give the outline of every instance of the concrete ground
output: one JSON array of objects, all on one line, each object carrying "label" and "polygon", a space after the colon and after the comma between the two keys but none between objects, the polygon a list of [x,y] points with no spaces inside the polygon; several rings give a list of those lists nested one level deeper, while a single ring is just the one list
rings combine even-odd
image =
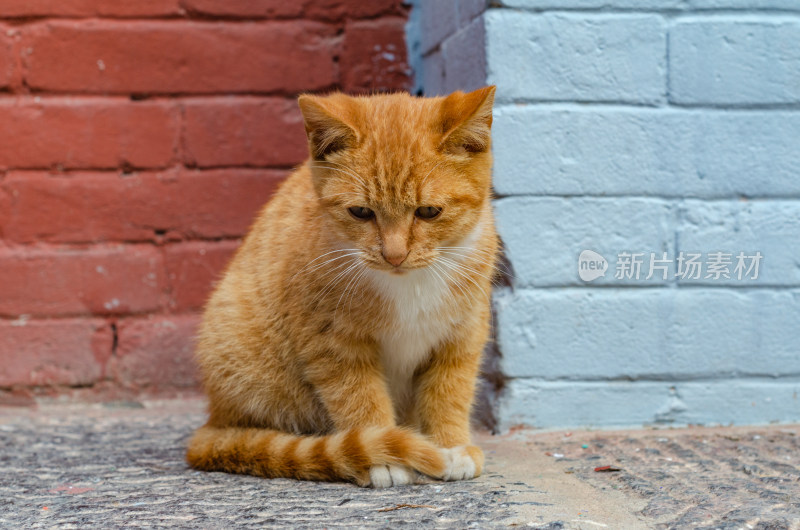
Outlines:
[{"label": "concrete ground", "polygon": [[485,475],[473,481],[446,483],[435,482],[384,490],[363,489],[347,484],[314,483],[192,471],[183,461],[184,445],[192,429],[204,421],[202,401],[187,400],[136,404],[42,406],[37,410],[10,408],[0,410],[0,528],[106,528],[135,527],[231,528],[248,526],[306,528],[364,527],[457,528],[529,527],[538,528],[719,528],[800,529],[800,425],[740,428],[701,428],[604,432],[552,432],[518,431],[504,436],[478,435],[478,441],[488,454]]}]

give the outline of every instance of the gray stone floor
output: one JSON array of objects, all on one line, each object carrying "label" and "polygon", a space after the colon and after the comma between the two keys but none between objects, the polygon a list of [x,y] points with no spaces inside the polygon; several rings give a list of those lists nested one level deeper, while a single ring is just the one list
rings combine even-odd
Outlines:
[{"label": "gray stone floor", "polygon": [[[477,439],[487,452],[486,474],[474,481],[447,483],[436,482],[385,490],[362,489],[348,484],[315,483],[196,472],[183,463],[184,444],[192,430],[204,420],[201,402],[191,400],[137,404],[41,406],[38,410],[0,408],[0,528],[103,528],[142,527],[227,528],[251,526],[305,528],[341,527],[480,528],[519,526],[542,528],[800,528],[800,426],[610,432],[517,432],[500,437],[481,435]],[[617,467],[620,471],[594,471],[605,464]]]}]

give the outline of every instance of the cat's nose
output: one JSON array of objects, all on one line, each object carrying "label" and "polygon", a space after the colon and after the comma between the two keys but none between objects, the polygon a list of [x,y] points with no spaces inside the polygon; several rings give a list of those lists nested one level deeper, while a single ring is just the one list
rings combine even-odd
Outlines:
[{"label": "cat's nose", "polygon": [[400,225],[386,227],[383,231],[382,236],[382,254],[385,260],[393,266],[398,267],[407,257],[409,253],[408,236],[408,232],[407,227]]},{"label": "cat's nose", "polygon": [[402,264],[408,255],[408,251],[394,252],[388,252],[385,249],[382,254],[385,260],[392,265],[396,267]]}]

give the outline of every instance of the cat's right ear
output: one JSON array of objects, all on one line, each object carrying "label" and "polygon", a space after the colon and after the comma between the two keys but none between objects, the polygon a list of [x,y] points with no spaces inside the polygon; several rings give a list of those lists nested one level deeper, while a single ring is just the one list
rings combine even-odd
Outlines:
[{"label": "cat's right ear", "polygon": [[439,123],[442,136],[439,147],[443,151],[458,155],[469,155],[487,152],[490,146],[492,118],[492,109],[496,87],[492,85],[467,93],[455,92],[443,99],[440,110]]},{"label": "cat's right ear", "polygon": [[339,94],[323,97],[308,95],[301,95],[298,101],[303,117],[312,158],[316,160],[323,160],[332,153],[353,147],[357,144],[357,136],[355,131],[347,122],[346,96]]}]

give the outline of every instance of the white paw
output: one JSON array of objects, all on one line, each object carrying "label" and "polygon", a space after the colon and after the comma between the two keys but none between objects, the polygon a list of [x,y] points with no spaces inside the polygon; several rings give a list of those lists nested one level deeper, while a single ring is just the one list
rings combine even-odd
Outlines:
[{"label": "white paw", "polygon": [[371,486],[375,488],[382,488],[394,486],[403,485],[414,483],[416,477],[412,471],[403,467],[388,465],[375,465],[370,468],[370,476]]},{"label": "white paw", "polygon": [[464,446],[461,446],[443,450],[446,464],[442,479],[446,481],[463,480],[474,478],[476,474],[476,466],[471,456],[469,455]]}]

